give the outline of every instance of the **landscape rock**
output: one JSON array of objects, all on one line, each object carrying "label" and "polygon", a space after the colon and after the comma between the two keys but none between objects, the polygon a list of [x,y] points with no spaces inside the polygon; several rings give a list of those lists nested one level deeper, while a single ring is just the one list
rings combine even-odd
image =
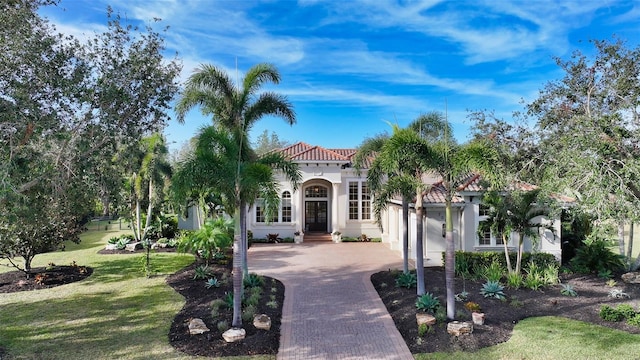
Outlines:
[{"label": "landscape rock", "polygon": [[464,334],[471,334],[473,331],[473,324],[469,322],[462,322],[454,321],[447,324],[447,332],[451,335],[453,335],[457,337]]},{"label": "landscape rock", "polygon": [[427,326],[431,326],[436,324],[436,319],[433,315],[424,313],[417,313],[416,316],[417,324],[419,328],[422,324],[426,324]]},{"label": "landscape rock", "polygon": [[126,245],[125,249],[129,251],[134,252],[137,250],[143,249],[143,245],[142,242],[134,242]]},{"label": "landscape rock", "polygon": [[211,331],[210,330],[203,321],[204,320],[197,318],[195,318],[190,321],[188,326],[190,334],[192,335],[197,334],[201,334],[207,332]]},{"label": "landscape rock", "polygon": [[226,342],[233,342],[240,341],[244,339],[246,335],[246,331],[244,329],[240,328],[231,328],[223,333],[223,337]]},{"label": "landscape rock", "polygon": [[117,245],[115,244],[108,244],[105,246],[105,250],[117,250]]},{"label": "landscape rock", "polygon": [[485,314],[483,313],[476,312],[472,312],[472,320],[474,325],[484,325],[485,318]]},{"label": "landscape rock", "polygon": [[271,321],[270,317],[265,314],[255,315],[253,322],[253,325],[258,329],[266,330],[270,330],[271,325]]},{"label": "landscape rock", "polygon": [[626,283],[633,284],[640,284],[640,272],[630,272],[626,273],[621,276],[622,280]]}]

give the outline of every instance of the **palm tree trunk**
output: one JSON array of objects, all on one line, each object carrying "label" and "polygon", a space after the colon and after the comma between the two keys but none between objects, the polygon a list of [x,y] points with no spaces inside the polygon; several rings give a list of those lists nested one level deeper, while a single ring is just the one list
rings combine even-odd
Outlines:
[{"label": "palm tree trunk", "polygon": [[521,273],[521,264],[523,252],[524,244],[524,233],[519,233],[519,240],[517,256],[515,272],[517,273]]},{"label": "palm tree trunk", "polygon": [[234,212],[234,231],[233,254],[233,268],[232,272],[233,282],[233,314],[232,327],[237,328],[242,326],[241,308],[242,302],[242,264],[241,243],[240,204],[238,200],[236,203],[236,208]]},{"label": "palm tree trunk", "polygon": [[247,277],[249,272],[248,267],[248,249],[247,226],[247,211],[246,207],[247,207],[246,201],[241,201],[240,223],[242,244],[242,252],[243,274],[243,279]]},{"label": "palm tree trunk", "polygon": [[633,244],[634,238],[634,225],[633,221],[630,221],[629,239],[628,243],[627,252],[627,256],[630,266],[629,270],[633,272],[633,269],[631,269],[631,264],[633,260],[632,255]]},{"label": "palm tree trunk", "polygon": [[504,233],[501,234],[504,250],[506,263],[507,265],[507,269],[509,273],[513,273],[515,271],[513,271],[510,258],[509,253],[507,241],[507,238]]},{"label": "palm tree trunk", "polygon": [[406,275],[409,271],[408,261],[409,253],[409,236],[408,232],[409,224],[408,226],[409,220],[409,201],[405,198],[403,198],[402,208],[403,214],[402,222],[403,230],[403,240],[402,238],[403,244],[403,271]]},{"label": "palm tree trunk", "polygon": [[424,248],[423,219],[422,196],[421,191],[418,191],[417,198],[415,206],[416,214],[416,264],[417,286],[417,297],[425,294],[424,262]]},{"label": "palm tree trunk", "polygon": [[447,198],[445,211],[446,233],[445,271],[447,318],[451,320],[455,319],[455,246],[453,234],[453,229],[452,210],[451,201]]},{"label": "palm tree trunk", "polygon": [[[619,252],[621,256],[625,256],[625,247],[624,226],[624,221],[619,221],[618,226],[619,251]],[[631,261],[630,257],[625,259],[625,264],[627,267],[631,265]]]}]

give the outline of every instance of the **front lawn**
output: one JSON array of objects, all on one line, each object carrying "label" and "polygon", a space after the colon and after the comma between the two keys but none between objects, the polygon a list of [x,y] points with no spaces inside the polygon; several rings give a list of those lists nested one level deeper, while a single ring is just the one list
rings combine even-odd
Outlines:
[{"label": "front lawn", "polygon": [[[66,250],[36,256],[33,266],[40,267],[52,262],[58,265],[68,265],[74,261],[78,264],[92,267],[94,271],[90,277],[82,281],[49,289],[0,294],[0,356],[4,359],[7,354],[9,358],[28,359],[188,359],[195,358],[176,351],[169,343],[168,334],[172,321],[185,303],[184,298],[166,284],[166,277],[192,263],[194,259],[191,255],[172,253],[158,253],[152,255],[152,264],[158,275],[147,279],[142,271],[141,255],[101,255],[96,252],[103,248],[110,237],[121,235],[123,231],[93,231],[84,232],[81,244],[67,244]],[[0,272],[13,271],[12,267],[0,266]],[[271,359],[274,357],[253,357],[250,359]]]}]

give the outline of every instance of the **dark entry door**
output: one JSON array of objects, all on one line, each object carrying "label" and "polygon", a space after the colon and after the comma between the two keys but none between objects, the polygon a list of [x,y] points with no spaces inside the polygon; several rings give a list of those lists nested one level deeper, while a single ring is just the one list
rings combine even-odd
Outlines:
[{"label": "dark entry door", "polygon": [[326,232],[327,230],[327,201],[305,201],[305,228],[307,231]]}]

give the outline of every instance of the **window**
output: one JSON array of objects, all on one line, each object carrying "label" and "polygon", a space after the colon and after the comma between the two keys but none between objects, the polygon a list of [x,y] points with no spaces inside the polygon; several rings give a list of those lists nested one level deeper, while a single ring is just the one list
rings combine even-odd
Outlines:
[{"label": "window", "polygon": [[357,220],[358,218],[358,182],[349,182],[349,219],[352,220]]},{"label": "window", "polygon": [[361,215],[362,220],[367,220],[371,219],[371,198],[368,184],[364,183],[362,183],[361,192],[361,212],[362,217]]},{"label": "window", "polygon": [[328,191],[326,187],[315,185],[317,186],[311,186],[306,188],[305,191],[305,197],[310,198],[327,198],[328,196]]},{"label": "window", "polygon": [[291,195],[292,194],[288,191],[284,191],[282,194],[281,206],[281,210],[282,222],[291,222],[292,216]]},{"label": "window", "polygon": [[264,201],[262,199],[258,199],[255,206],[256,212],[255,210],[256,218],[256,223],[264,223],[265,221],[264,205]]},{"label": "window", "polygon": [[371,196],[368,184],[361,182],[354,182],[348,182],[348,198],[349,220],[371,220]]},{"label": "window", "polygon": [[479,204],[479,216],[489,216],[490,211],[490,207],[486,205],[482,204]]},{"label": "window", "polygon": [[481,234],[479,234],[479,245],[482,245],[487,246],[491,245],[491,234],[490,230],[486,230]]}]

